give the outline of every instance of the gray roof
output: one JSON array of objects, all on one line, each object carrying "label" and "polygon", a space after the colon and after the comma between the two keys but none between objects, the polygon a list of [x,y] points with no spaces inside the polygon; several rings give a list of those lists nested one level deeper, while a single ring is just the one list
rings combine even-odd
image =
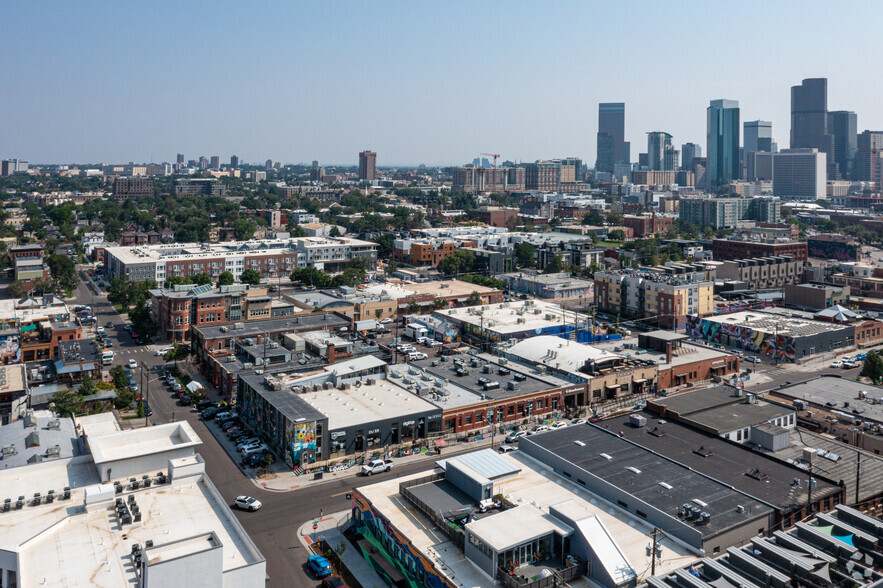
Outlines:
[{"label": "gray roof", "polygon": [[[5,453],[0,456],[0,468],[8,468],[21,466],[35,461],[35,456],[40,456],[40,459],[63,459],[85,454],[75,430],[73,421],[69,418],[36,417],[37,427],[26,427],[24,419],[0,427],[0,447],[14,446],[15,453]],[[48,450],[58,446],[58,455],[48,456]],[[32,441],[37,440],[39,444],[31,447],[27,447],[29,436]],[[0,495],[0,499],[7,498]]]},{"label": "gray roof", "polygon": [[274,407],[291,422],[295,422],[301,419],[308,421],[322,421],[327,418],[323,413],[314,408],[301,397],[287,388],[280,391],[275,391],[268,387],[264,380],[264,375],[249,372],[240,374],[240,378],[248,385],[270,405]]},{"label": "gray roof", "polygon": [[[621,437],[604,427],[588,424],[563,428],[523,438],[519,442],[519,449],[533,456],[537,454],[551,454],[570,463],[586,476],[594,476],[668,515],[675,517],[681,504],[702,502],[702,510],[711,514],[710,524],[695,528],[706,538],[757,519],[772,512],[772,507],[719,481],[705,476],[683,465]],[[531,444],[540,447],[540,451],[532,449]],[[612,497],[602,496],[608,501]]]},{"label": "gray roof", "polygon": [[285,332],[296,332],[340,327],[351,325],[349,320],[333,313],[329,312],[272,319],[251,321],[242,323],[243,329],[234,329],[232,324],[222,325],[227,331],[221,331],[222,326],[193,326],[192,330],[209,340],[221,338],[227,339],[231,338],[252,337],[266,332],[270,334]]},{"label": "gray roof", "polygon": [[[642,413],[647,419],[647,426],[633,428],[627,415],[604,420],[603,424],[615,431],[622,432],[623,438],[731,486],[759,500],[775,505],[785,512],[801,508],[807,504],[808,497],[805,483],[798,490],[792,487],[793,478],[808,477],[805,471],[782,460],[774,459],[738,444],[713,435],[707,434],[681,423],[665,419],[646,411]],[[817,486],[813,490],[813,500],[838,493],[837,479],[827,481],[817,477]],[[747,474],[757,470],[763,474],[753,477]],[[696,453],[700,447],[704,449],[705,456]]]},{"label": "gray roof", "polygon": [[726,384],[709,388],[681,393],[670,397],[652,400],[650,408],[656,412],[661,412],[658,407],[664,407],[667,412],[675,413],[680,420],[693,423],[706,430],[720,434],[726,433],[740,428],[758,425],[779,417],[793,413],[794,409],[761,401],[749,404],[745,395],[737,388]]},{"label": "gray roof", "polygon": [[468,453],[447,459],[436,461],[437,465],[445,470],[448,461],[454,460],[459,462],[480,473],[490,480],[494,480],[519,473],[522,469],[513,462],[504,458],[497,452],[492,449],[485,449]]},{"label": "gray roof", "polygon": [[[831,374],[824,374],[819,377],[794,384],[781,386],[770,391],[777,396],[804,400],[811,405],[828,410],[834,409],[847,413],[860,406],[865,411],[860,415],[863,420],[883,424],[883,404],[875,404],[869,399],[883,399],[883,388],[859,382]],[[858,399],[860,391],[865,393],[868,399],[862,400]],[[826,406],[830,402],[836,406]],[[849,403],[849,408],[845,407],[844,403]]]}]

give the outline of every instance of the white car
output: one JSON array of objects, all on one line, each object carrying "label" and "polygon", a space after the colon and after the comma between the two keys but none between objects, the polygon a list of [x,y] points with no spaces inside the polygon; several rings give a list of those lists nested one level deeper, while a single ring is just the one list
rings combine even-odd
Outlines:
[{"label": "white car", "polygon": [[239,452],[245,457],[251,454],[269,452],[269,447],[265,444],[262,443],[258,445],[248,446]]},{"label": "white car", "polygon": [[573,421],[569,424],[574,425],[587,424],[589,420],[585,419],[578,419]]},{"label": "white car", "polygon": [[558,429],[567,427],[568,425],[566,422],[560,421],[550,426],[551,429]]},{"label": "white car", "polygon": [[260,501],[252,497],[246,496],[238,496],[234,501],[234,506],[239,509],[251,511],[255,511],[261,508],[262,504]]},{"label": "white car", "polygon": [[136,360],[132,359],[128,359],[128,367],[133,370],[138,368],[138,364]]},{"label": "white car", "polygon": [[516,441],[521,438],[525,437],[528,435],[527,431],[517,431],[508,435],[504,440],[508,443],[512,443]]},{"label": "white car", "polygon": [[175,348],[171,347],[163,347],[165,348],[158,349],[155,353],[156,356],[161,356],[168,352],[172,351]]},{"label": "white car", "polygon": [[381,320],[380,319],[379,323],[384,325],[392,322],[392,319],[388,318],[385,318]]},{"label": "white car", "polygon": [[101,326],[99,326],[96,328],[96,332],[100,334],[105,332],[105,328]]},{"label": "white car", "polygon": [[830,368],[840,368],[842,367],[844,362],[840,360],[835,360],[830,364]]},{"label": "white car", "polygon": [[420,352],[410,352],[408,355],[408,360],[411,361],[415,361],[420,360],[427,359],[427,354]]}]

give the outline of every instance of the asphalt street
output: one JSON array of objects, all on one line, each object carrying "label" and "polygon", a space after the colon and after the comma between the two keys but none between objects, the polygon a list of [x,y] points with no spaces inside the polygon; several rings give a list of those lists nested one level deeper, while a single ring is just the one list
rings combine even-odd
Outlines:
[{"label": "asphalt street", "polygon": [[[316,587],[319,583],[306,569],[307,553],[296,534],[305,521],[319,517],[320,509],[327,514],[346,510],[350,504],[345,495],[354,487],[363,484],[363,479],[356,477],[331,480],[286,492],[269,491],[255,485],[231,459],[208,428],[216,425],[203,422],[193,407],[181,406],[169,387],[157,379],[154,368],[165,363],[155,353],[155,349],[163,346],[162,342],[149,346],[137,346],[123,327],[125,322],[99,291],[93,289],[88,277],[81,272],[82,282],[76,293],[76,304],[90,304],[100,326],[112,322],[114,326],[107,329],[116,353],[115,363],[124,364],[131,358],[150,367],[148,401],[153,411],[150,422],[168,422],[186,419],[204,442],[198,451],[205,458],[207,474],[230,505],[238,494],[254,496],[264,504],[258,512],[233,511],[267,560],[268,586]],[[838,373],[844,377],[854,377],[859,370],[820,369],[813,371],[797,371],[793,365],[778,367],[765,362],[760,364],[749,364],[772,379],[755,387],[749,379],[745,389],[763,391],[788,382],[796,382],[824,373]],[[432,468],[432,460],[404,464],[384,476],[402,476]],[[462,451],[471,451],[474,447],[464,447]]]}]

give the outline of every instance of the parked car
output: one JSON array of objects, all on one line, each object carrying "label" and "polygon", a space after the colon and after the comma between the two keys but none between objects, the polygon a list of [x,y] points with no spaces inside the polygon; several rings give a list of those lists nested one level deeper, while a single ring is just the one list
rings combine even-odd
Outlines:
[{"label": "parked car", "polygon": [[829,368],[840,368],[842,367],[844,362],[841,360],[835,360],[830,364]]},{"label": "parked car", "polygon": [[379,323],[384,325],[392,322],[392,319],[388,318],[385,318],[381,320],[380,319]]},{"label": "parked car", "polygon": [[155,353],[156,356],[162,356],[164,355],[168,352],[173,350],[175,348],[171,347],[163,347],[165,348],[158,349]]},{"label": "parked car", "polygon": [[511,443],[515,442],[519,439],[527,436],[528,435],[527,431],[516,431],[509,434],[505,439],[506,443]]},{"label": "parked car", "polygon": [[127,363],[128,363],[128,367],[133,370],[138,368],[138,362],[134,359],[129,359]]},{"label": "parked car", "polygon": [[262,504],[260,501],[252,497],[246,496],[238,496],[234,501],[234,506],[239,509],[246,510],[253,512],[261,508]]},{"label": "parked car", "polygon": [[339,577],[329,576],[324,579],[322,583],[322,588],[346,588],[344,583]]},{"label": "parked car", "polygon": [[269,451],[269,447],[265,444],[261,443],[260,445],[247,447],[239,451],[245,456],[257,453],[263,453]]},{"label": "parked car", "polygon": [[571,422],[571,425],[576,425],[585,424],[589,423],[587,419],[578,419]]},{"label": "parked car", "polygon": [[564,428],[568,426],[568,423],[561,421],[559,421],[550,426],[550,429],[557,429]]},{"label": "parked car", "polygon": [[237,450],[241,449],[249,445],[256,444],[260,444],[260,438],[256,436],[251,436],[241,441],[237,445]]},{"label": "parked car", "polygon": [[361,471],[362,475],[369,476],[376,473],[387,472],[391,470],[394,465],[393,460],[385,459],[387,460],[379,459],[374,459],[362,466]]},{"label": "parked car", "polygon": [[411,361],[415,361],[420,360],[427,359],[427,354],[420,352],[412,352],[408,354],[408,360]]},{"label": "parked car", "polygon": [[252,453],[245,456],[242,461],[242,464],[248,467],[256,467],[262,465],[268,457],[271,464],[274,462],[275,458],[271,452],[263,452],[261,453]]},{"label": "parked car", "polygon": [[180,401],[182,405],[187,406],[191,404],[192,402],[192,398],[191,400],[190,396],[185,394],[180,397]]},{"label": "parked car", "polygon": [[749,357],[745,357],[745,361],[756,364],[761,362],[761,360],[755,356],[747,356]]},{"label": "parked car", "polygon": [[202,411],[206,410],[207,408],[214,407],[218,406],[217,402],[209,400],[203,400],[198,402],[196,406],[197,410]]},{"label": "parked car", "polygon": [[308,564],[310,568],[318,577],[323,578],[332,574],[332,569],[327,559],[320,555],[313,555],[308,558]]}]

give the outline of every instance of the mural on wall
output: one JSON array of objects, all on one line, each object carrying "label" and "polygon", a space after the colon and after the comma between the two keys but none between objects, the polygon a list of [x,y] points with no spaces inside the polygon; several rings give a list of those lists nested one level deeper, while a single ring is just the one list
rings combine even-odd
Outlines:
[{"label": "mural on wall", "polygon": [[810,257],[816,257],[826,259],[834,259],[840,261],[857,261],[859,254],[859,249],[857,245],[853,243],[847,243],[836,241],[826,241],[810,239],[808,242],[808,253]]},{"label": "mural on wall", "polygon": [[[390,564],[405,576],[405,580],[410,588],[457,588],[449,581],[435,568],[434,564],[415,548],[410,540],[399,532],[386,518],[376,513],[367,501],[354,494],[353,505],[359,512],[355,519],[359,524],[359,530]],[[408,560],[407,564],[391,554],[398,553]],[[384,571],[372,565],[380,575],[389,577]],[[362,553],[370,566],[371,560],[366,553]],[[411,568],[411,563],[418,572],[417,575]],[[423,579],[418,578],[422,570]]]},{"label": "mural on wall", "polygon": [[757,332],[750,328],[735,324],[724,324],[706,320],[696,316],[688,316],[686,324],[686,335],[709,342],[734,346],[773,358],[778,357],[778,361],[794,362],[796,357],[795,346],[795,341],[793,337],[771,333]]},{"label": "mural on wall", "polygon": [[314,462],[317,448],[315,427],[315,423],[303,423],[297,424],[286,421],[285,432],[284,445],[287,449],[286,462],[291,460],[290,467]]}]

